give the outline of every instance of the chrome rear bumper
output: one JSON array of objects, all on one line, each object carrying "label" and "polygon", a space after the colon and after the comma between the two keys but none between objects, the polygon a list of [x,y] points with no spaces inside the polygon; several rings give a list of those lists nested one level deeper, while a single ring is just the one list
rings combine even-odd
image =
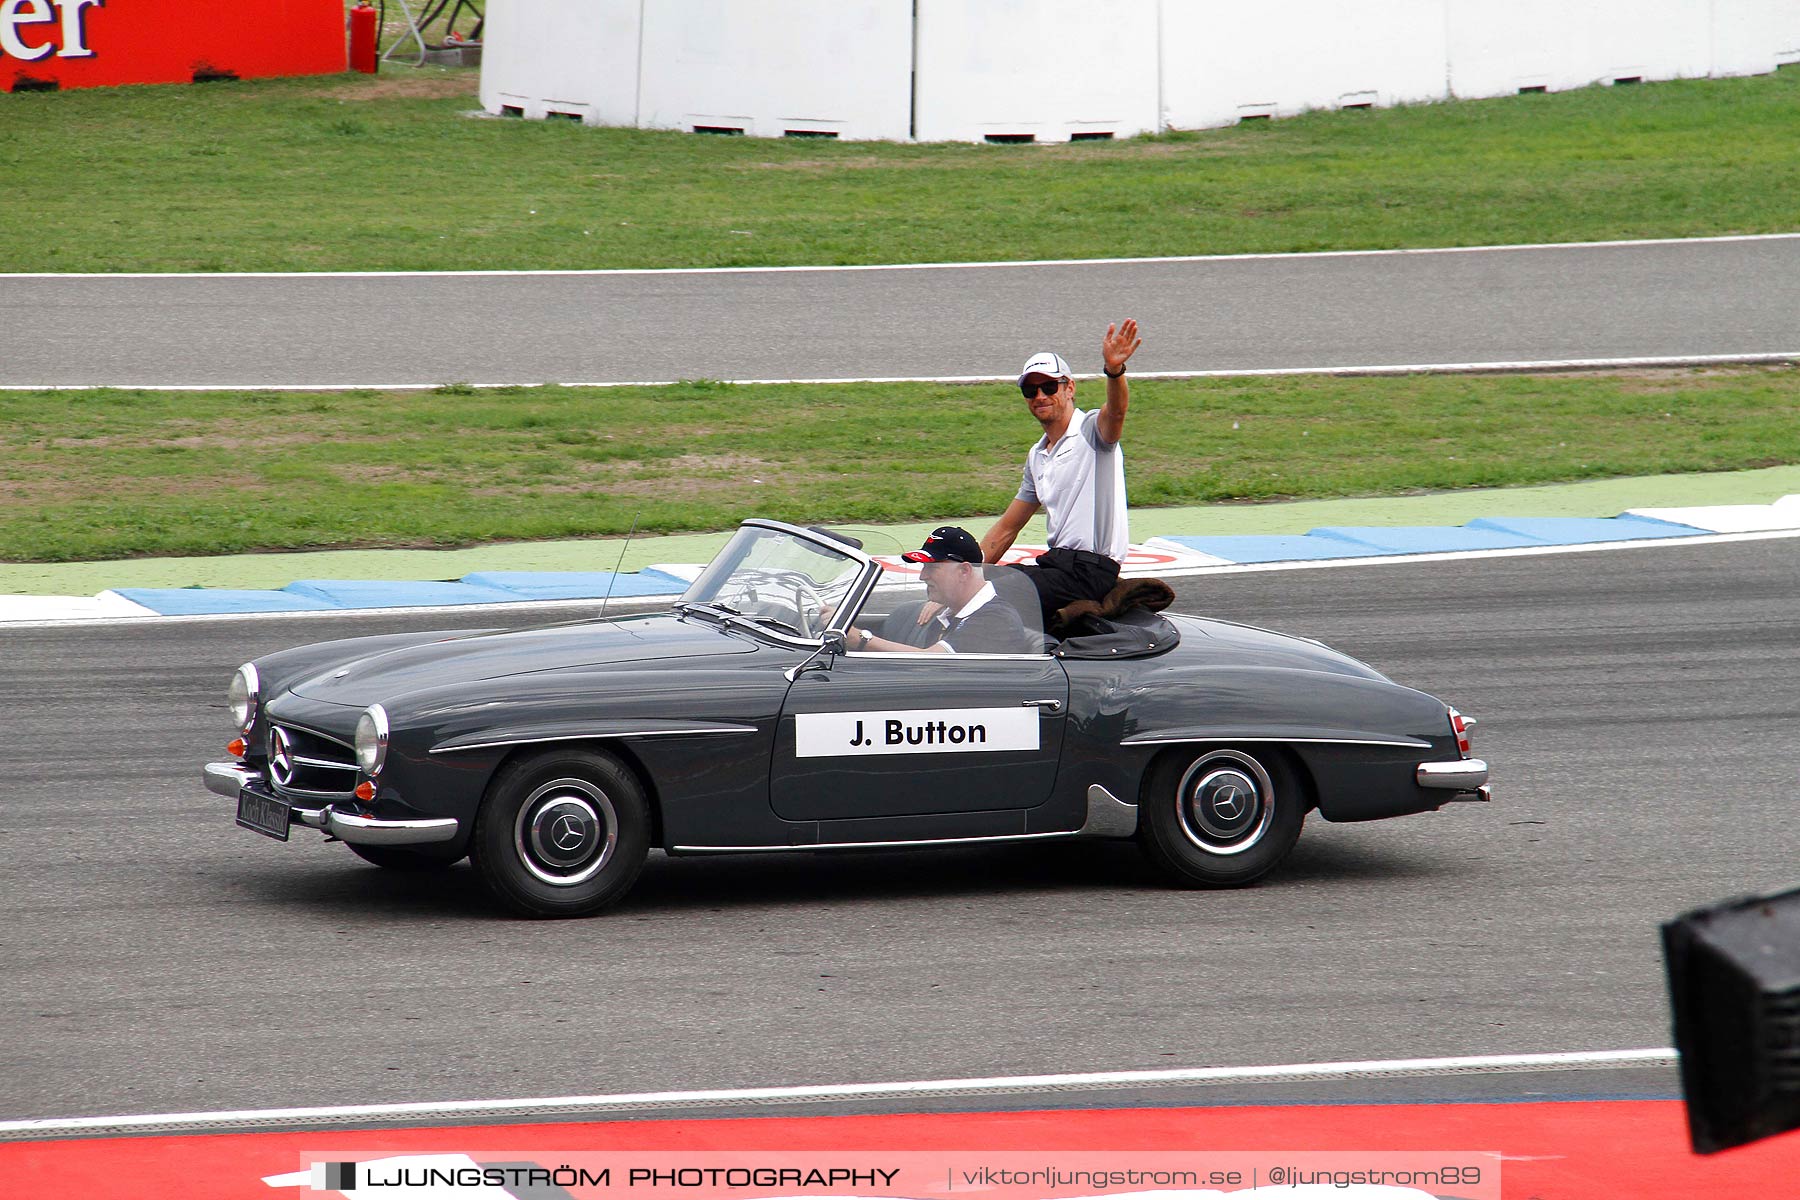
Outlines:
[{"label": "chrome rear bumper", "polygon": [[[425,844],[452,840],[459,830],[456,818],[408,820],[380,819],[338,812],[329,806],[313,809],[291,805],[291,822],[318,829],[346,842],[367,845],[400,845]],[[214,793],[236,799],[242,788],[263,786],[263,776],[240,763],[232,762],[207,763],[203,771],[204,784]]]},{"label": "chrome rear bumper", "polygon": [[1454,761],[1420,763],[1416,770],[1416,781],[1420,787],[1449,790],[1459,793],[1469,793],[1468,799],[1486,801],[1490,799],[1490,789],[1486,786],[1490,770],[1484,760],[1463,759]]}]

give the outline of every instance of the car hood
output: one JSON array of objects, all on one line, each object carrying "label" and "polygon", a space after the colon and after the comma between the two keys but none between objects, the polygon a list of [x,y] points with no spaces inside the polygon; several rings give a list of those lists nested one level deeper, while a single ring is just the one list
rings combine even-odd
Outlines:
[{"label": "car hood", "polygon": [[753,640],[727,633],[714,626],[667,616],[601,621],[462,636],[396,648],[336,663],[291,685],[290,691],[306,699],[361,707],[407,692],[548,671],[589,668],[755,652]]}]

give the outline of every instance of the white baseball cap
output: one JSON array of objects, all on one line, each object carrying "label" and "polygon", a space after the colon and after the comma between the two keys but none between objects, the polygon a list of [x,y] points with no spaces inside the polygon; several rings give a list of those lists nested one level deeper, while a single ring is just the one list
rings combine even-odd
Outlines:
[{"label": "white baseball cap", "polygon": [[1026,377],[1034,374],[1063,379],[1071,378],[1072,374],[1068,365],[1063,358],[1053,352],[1039,352],[1031,357],[1025,364],[1020,373],[1019,382],[1023,383]]}]

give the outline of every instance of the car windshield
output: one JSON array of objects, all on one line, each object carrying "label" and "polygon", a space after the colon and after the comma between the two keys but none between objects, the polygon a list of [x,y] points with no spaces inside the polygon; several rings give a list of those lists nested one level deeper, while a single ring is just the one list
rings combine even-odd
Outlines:
[{"label": "car windshield", "polygon": [[791,636],[814,639],[832,624],[864,569],[866,560],[832,544],[827,537],[814,538],[777,528],[745,524],[682,596],[677,608],[713,613]]}]

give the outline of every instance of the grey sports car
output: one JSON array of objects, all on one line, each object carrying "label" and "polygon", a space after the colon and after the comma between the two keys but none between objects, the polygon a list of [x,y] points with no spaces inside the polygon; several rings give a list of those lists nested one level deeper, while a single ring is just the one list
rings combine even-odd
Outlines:
[{"label": "grey sports car", "polygon": [[[296,826],[319,830],[380,867],[427,870],[469,858],[500,903],[525,916],[591,915],[628,891],[653,847],[672,855],[841,850],[1073,838],[1134,838],[1176,885],[1237,886],[1265,877],[1292,850],[1309,810],[1330,821],[1363,821],[1434,810],[1451,801],[1488,799],[1486,764],[1469,756],[1466,719],[1449,707],[1317,642],[1227,622],[1132,609],[1094,618],[1031,654],[853,653],[844,630],[872,626],[902,640],[919,627],[918,603],[897,603],[880,564],[852,537],[772,521],[748,520],[669,611],[512,630],[409,633],[323,642],[269,655],[241,666],[229,685],[233,758],[205,766],[206,786],[236,803],[237,824],[284,842]],[[988,568],[1004,600],[1023,577],[1009,568]],[[1036,620],[1028,581],[1019,613]]]}]

